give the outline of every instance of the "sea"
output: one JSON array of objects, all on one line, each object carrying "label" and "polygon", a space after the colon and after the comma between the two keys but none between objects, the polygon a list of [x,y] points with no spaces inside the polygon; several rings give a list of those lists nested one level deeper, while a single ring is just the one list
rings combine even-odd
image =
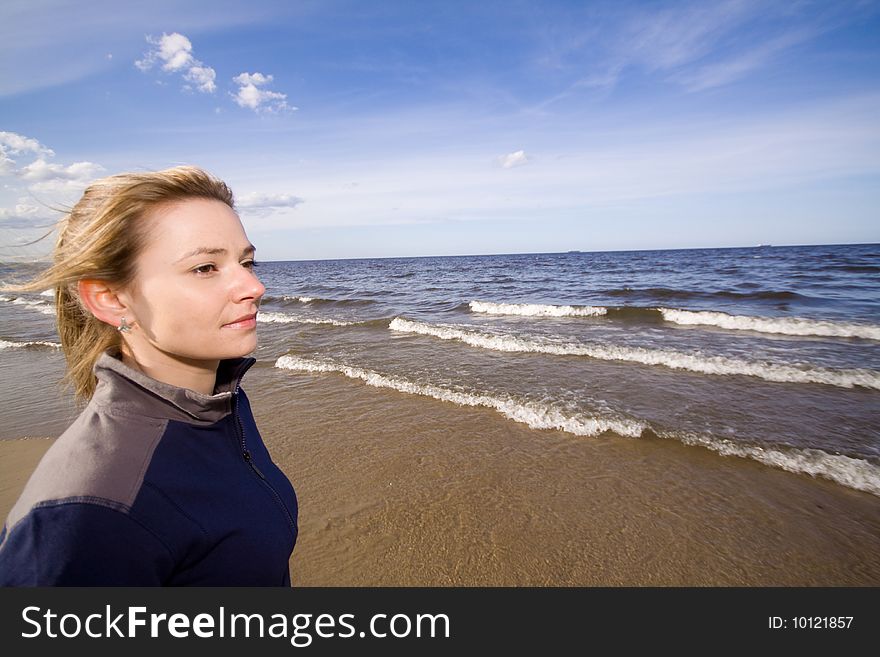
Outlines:
[{"label": "sea", "polygon": [[[744,459],[880,496],[880,244],[733,248],[261,262],[256,271],[267,287],[258,318],[258,365],[293,381],[300,377],[342,378],[396,395],[432,398],[454,407],[482,407],[529,428],[539,444],[545,431],[563,431],[575,440],[601,440],[613,435],[631,440],[669,440],[708,450],[725,459]],[[63,372],[51,291],[35,294],[0,293],[0,361],[5,373],[0,384],[2,439],[57,435],[77,412],[68,395],[55,384]],[[7,282],[35,273],[37,265],[0,265],[0,280]]]}]

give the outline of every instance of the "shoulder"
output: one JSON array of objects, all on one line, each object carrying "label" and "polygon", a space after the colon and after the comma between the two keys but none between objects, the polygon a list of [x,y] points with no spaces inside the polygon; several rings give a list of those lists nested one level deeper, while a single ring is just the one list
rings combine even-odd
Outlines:
[{"label": "shoulder", "polygon": [[0,586],[48,586],[75,585],[80,586],[159,585],[173,569],[174,558],[169,548],[156,534],[128,514],[102,505],[76,501],[47,502],[32,509],[22,521],[4,535],[0,550]]},{"label": "shoulder", "polygon": [[121,510],[130,508],[143,482],[144,475],[159,442],[166,431],[167,421],[135,416],[115,415],[99,405],[90,404],[44,455],[7,518],[7,529],[26,516],[31,509],[47,503],[84,502]]}]

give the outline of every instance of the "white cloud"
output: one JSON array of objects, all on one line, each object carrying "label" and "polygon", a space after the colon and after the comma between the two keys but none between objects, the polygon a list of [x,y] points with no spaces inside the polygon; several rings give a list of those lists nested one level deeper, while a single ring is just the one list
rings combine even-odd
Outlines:
[{"label": "white cloud", "polygon": [[252,74],[245,72],[233,78],[234,82],[240,86],[236,94],[232,94],[235,101],[239,106],[259,112],[263,111],[270,112],[293,111],[299,109],[286,103],[287,95],[282,93],[260,88],[271,83],[273,79],[273,75],[264,75],[258,72]]},{"label": "white cloud", "polygon": [[[149,71],[157,62],[161,62],[161,69],[170,73],[181,73],[186,81],[194,84],[197,90],[204,93],[213,93],[216,89],[216,73],[214,69],[205,65],[192,55],[192,42],[185,36],[176,32],[169,34],[164,33],[161,37],[157,38],[150,36],[146,37],[147,42],[153,46],[144,56],[144,58],[135,62],[135,66],[143,72]],[[190,85],[185,85],[186,89],[191,89]]]},{"label": "white cloud", "polygon": [[30,153],[52,157],[54,152],[41,144],[37,140],[12,132],[4,131],[0,131],[0,175],[7,175],[16,173],[16,160],[12,159],[9,155],[20,155]]},{"label": "white cloud", "polygon": [[14,172],[15,166],[15,161],[8,157],[4,149],[0,146],[0,175],[5,175]]},{"label": "white cloud", "polygon": [[54,155],[53,151],[41,144],[35,139],[26,137],[12,132],[0,131],[0,147],[3,151],[15,154],[32,153],[40,155],[46,155],[50,157]]},{"label": "white cloud", "polygon": [[213,68],[202,66],[193,66],[185,73],[184,78],[188,81],[194,83],[199,91],[210,93],[216,90],[216,86],[215,82],[216,74]]},{"label": "white cloud", "polygon": [[293,208],[305,202],[304,199],[300,197],[289,194],[270,194],[252,193],[242,197],[236,201],[236,207],[247,212],[246,214],[257,216],[266,216],[285,208]]},{"label": "white cloud", "polygon": [[[40,223],[51,216],[40,207],[28,201],[37,195],[37,202],[47,207],[60,202],[67,203],[73,194],[77,194],[105,169],[94,162],[81,161],[66,165],[50,161],[55,155],[54,151],[32,138],[9,132],[0,132],[0,175],[7,180],[2,188],[6,193],[29,194],[20,198],[13,207],[0,207],[0,218],[6,227],[24,227]],[[8,152],[20,156],[28,153],[32,161],[26,164],[17,162],[9,157]]]},{"label": "white cloud", "polygon": [[90,162],[77,162],[67,166],[47,162],[44,158],[40,158],[20,169],[19,174],[22,179],[31,182],[40,183],[54,181],[88,182],[104,169],[101,166]]},{"label": "white cloud", "polygon": [[23,228],[32,227],[36,224],[50,222],[58,218],[59,214],[50,208],[31,204],[28,198],[20,198],[16,204],[10,208],[4,208],[0,207],[0,220],[5,228]]},{"label": "white cloud", "polygon": [[[35,139],[11,132],[0,132],[0,176],[13,176],[27,182],[29,191],[40,191],[59,190],[82,187],[104,170],[101,166],[91,162],[81,161],[66,166],[47,161],[55,155],[53,150],[45,146]],[[38,156],[28,164],[21,166],[8,155],[19,155],[30,154]],[[16,211],[16,216],[21,217],[22,211]]]},{"label": "white cloud", "polygon": [[502,168],[509,169],[514,167],[523,165],[529,162],[529,159],[524,151],[525,150],[519,150],[498,158]]}]

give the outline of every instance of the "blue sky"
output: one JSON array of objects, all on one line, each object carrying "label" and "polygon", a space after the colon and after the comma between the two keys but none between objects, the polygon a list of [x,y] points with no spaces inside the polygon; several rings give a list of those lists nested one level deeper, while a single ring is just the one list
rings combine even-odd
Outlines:
[{"label": "blue sky", "polygon": [[44,253],[49,245],[15,246],[40,234],[57,217],[50,208],[73,203],[91,179],[121,171],[159,169],[183,163],[200,165],[231,183],[250,237],[263,260],[298,259],[798,244],[880,242],[880,5],[876,2],[587,2],[521,1],[487,2],[262,2],[136,2],[5,0],[0,8],[0,258]]}]

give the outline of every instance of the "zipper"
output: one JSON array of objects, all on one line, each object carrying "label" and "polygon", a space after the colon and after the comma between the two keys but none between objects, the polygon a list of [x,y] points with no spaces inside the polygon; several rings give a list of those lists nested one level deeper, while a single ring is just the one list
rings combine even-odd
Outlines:
[{"label": "zipper", "polygon": [[296,525],[287,507],[284,503],[280,495],[271,484],[255,463],[250,452],[247,448],[243,424],[240,417],[238,404],[239,394],[239,387],[237,386],[233,394],[234,402],[234,413],[238,428],[243,459],[260,479],[273,495],[276,501],[283,511],[292,531],[295,529]]}]

